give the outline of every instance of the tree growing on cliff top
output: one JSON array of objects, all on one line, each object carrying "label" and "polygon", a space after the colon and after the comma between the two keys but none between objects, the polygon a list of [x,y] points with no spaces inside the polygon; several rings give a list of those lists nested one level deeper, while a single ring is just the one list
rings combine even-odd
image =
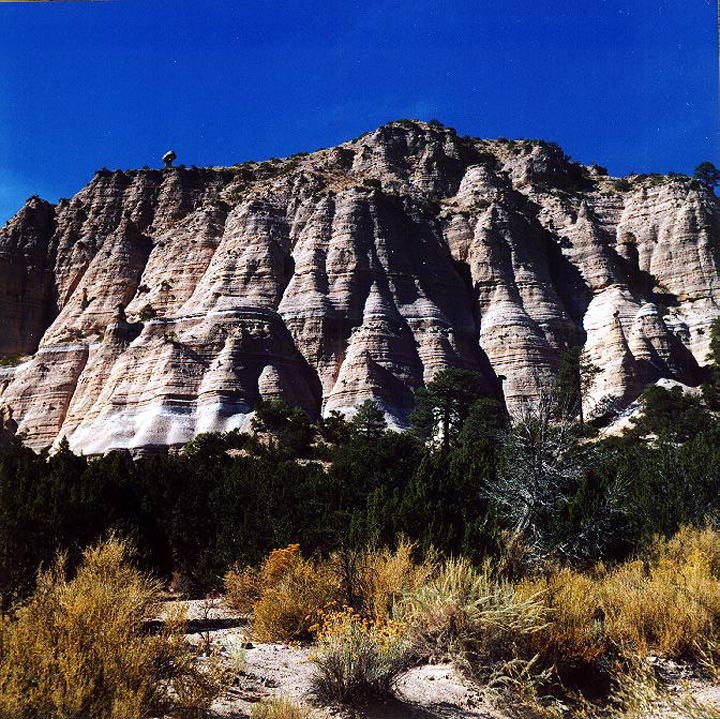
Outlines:
[{"label": "tree growing on cliff top", "polygon": [[695,168],[694,177],[702,183],[706,187],[712,190],[720,184],[720,170],[712,163],[708,161],[704,161]]}]

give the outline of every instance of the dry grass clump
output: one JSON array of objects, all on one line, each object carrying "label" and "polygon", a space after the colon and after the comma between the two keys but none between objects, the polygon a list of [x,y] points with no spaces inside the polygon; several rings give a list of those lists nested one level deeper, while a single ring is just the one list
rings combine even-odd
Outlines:
[{"label": "dry grass clump", "polygon": [[208,706],[220,689],[219,673],[199,668],[195,651],[185,640],[183,616],[177,614],[171,617],[162,633],[152,636],[143,631],[144,621],[157,612],[159,585],[128,564],[129,548],[123,541],[112,539],[85,551],[82,564],[73,579],[67,579],[65,561],[61,556],[49,570],[39,575],[36,591],[30,601],[18,610],[15,619],[4,624],[0,644],[0,716],[4,718],[68,719],[90,717],[94,719],[131,719],[172,711],[177,716],[194,716]]},{"label": "dry grass clump", "polygon": [[317,667],[313,679],[313,690],[318,699],[328,702],[355,703],[388,695],[398,676],[409,667],[411,655],[409,646],[403,635],[402,627],[392,621],[368,621],[348,607],[341,611],[324,615],[317,636],[317,648],[312,660]]},{"label": "dry grass clump", "polygon": [[697,699],[686,685],[670,688],[660,682],[653,667],[641,659],[636,657],[628,661],[612,672],[612,690],[607,700],[600,705],[581,700],[573,709],[573,719],[709,719],[720,716],[720,707],[712,702]]},{"label": "dry grass clump", "polygon": [[[410,654],[431,660],[452,659],[497,696],[509,698],[516,715],[524,717],[556,717],[568,710],[559,700],[571,687],[608,693],[614,682],[614,698],[596,707],[579,697],[572,698],[574,716],[595,719],[602,716],[639,717],[646,708],[675,706],[660,684],[644,672],[627,669],[650,654],[677,659],[690,659],[719,675],[720,657],[720,531],[686,528],[669,540],[656,540],[642,555],[611,568],[599,565],[586,573],[558,567],[538,576],[511,582],[486,567],[476,568],[466,559],[414,561],[414,545],[401,541],[397,549],[331,556],[328,560],[313,562],[303,559],[296,544],[272,553],[259,570],[227,578],[228,587],[236,586],[240,603],[254,608],[256,632],[261,639],[305,638],[317,631],[316,692],[322,700],[350,702],[389,691],[399,672],[407,668]],[[333,609],[352,595],[354,608],[335,613]],[[682,709],[691,718],[695,710],[687,700]],[[622,677],[613,680],[614,667],[622,668]]]},{"label": "dry grass clump", "polygon": [[261,596],[259,573],[257,569],[250,567],[245,567],[229,571],[224,578],[225,592],[226,602],[234,609],[243,614],[249,614],[252,610],[253,605]]},{"label": "dry grass clump", "polygon": [[284,698],[272,698],[272,699],[261,701],[252,708],[250,715],[251,719],[308,719],[313,715],[310,710]]},{"label": "dry grass clump", "polygon": [[686,657],[693,654],[696,643],[704,638],[716,636],[720,625],[720,584],[717,573],[720,536],[714,532],[715,547],[709,542],[711,530],[685,530],[669,541],[656,543],[646,557],[622,565],[603,579],[602,591],[606,628],[609,639],[615,645],[642,656],[651,651],[670,657]]},{"label": "dry grass clump", "polygon": [[[527,660],[516,658],[498,666],[488,678],[483,693],[485,700],[500,710],[501,715],[510,719],[566,719],[568,715],[568,705],[545,689],[553,683],[553,672],[549,669],[541,669],[538,665],[538,657]],[[579,714],[573,714],[571,719],[581,719]]]},{"label": "dry grass clump", "polygon": [[526,637],[526,655],[539,657],[543,666],[554,666],[563,674],[571,673],[596,668],[608,651],[608,640],[606,635],[602,602],[602,582],[596,577],[567,569],[558,569],[541,578],[520,581],[516,589],[521,596],[538,598],[546,608],[546,622],[540,629]]},{"label": "dry grass clump", "polygon": [[485,699],[499,710],[502,716],[512,719],[709,719],[720,716],[720,707],[710,701],[698,700],[688,686],[668,687],[659,680],[652,666],[636,657],[616,663],[611,673],[610,691],[601,702],[595,703],[578,694],[565,696],[549,693],[546,688],[553,685],[551,670],[539,668],[537,659],[512,661],[492,676],[483,691]]},{"label": "dry grass clump", "polygon": [[536,595],[518,593],[512,583],[492,576],[488,568],[477,570],[465,559],[453,559],[447,561],[434,579],[407,595],[398,608],[398,615],[408,626],[408,634],[416,650],[421,655],[431,659],[450,658],[461,661],[474,675],[487,675],[500,663],[513,659],[522,653],[521,648],[529,636],[541,630],[547,623],[547,610]]},{"label": "dry grass clump", "polygon": [[720,532],[713,527],[707,526],[700,528],[689,526],[684,526],[672,537],[668,539],[656,539],[645,553],[652,562],[657,563],[662,560],[673,562],[677,564],[683,563],[688,557],[697,552],[701,553],[706,559],[713,577],[720,578]]},{"label": "dry grass clump", "polygon": [[524,596],[540,596],[547,607],[549,620],[546,626],[530,638],[528,651],[538,653],[546,666],[554,665],[563,673],[596,667],[614,657],[643,657],[651,653],[673,658],[693,658],[700,654],[700,649],[717,637],[720,629],[720,535],[714,530],[685,528],[670,540],[657,540],[643,556],[610,569],[599,567],[593,572],[585,574],[566,569],[555,570],[542,578],[520,582],[518,589]]},{"label": "dry grass clump", "polygon": [[[634,707],[675,706],[657,681],[651,682],[648,674],[626,669],[648,655],[699,661],[713,672],[720,659],[720,534],[714,530],[685,528],[670,540],[657,540],[642,556],[609,569],[601,565],[586,573],[559,568],[540,576],[512,583],[496,576],[487,569],[477,570],[465,559],[449,560],[427,584],[406,595],[394,614],[408,625],[407,635],[420,655],[431,659],[450,658],[488,686],[495,698],[510,697],[513,711],[524,717],[553,717],[566,710],[550,693],[564,694],[563,685],[610,691],[614,667],[622,666],[624,674],[614,681],[616,688],[611,704],[586,709],[588,717],[613,716],[643,716]],[[690,700],[683,700],[688,717],[695,716]]]},{"label": "dry grass clump", "polygon": [[[366,617],[382,623],[389,619],[396,603],[405,595],[416,590],[428,582],[439,571],[439,564],[435,554],[431,553],[419,562],[415,560],[416,545],[401,537],[395,550],[387,548],[362,553],[354,563],[349,582],[352,587],[350,594],[356,597],[357,605],[356,609]],[[329,563],[345,576],[342,559],[339,554],[333,554]]]}]

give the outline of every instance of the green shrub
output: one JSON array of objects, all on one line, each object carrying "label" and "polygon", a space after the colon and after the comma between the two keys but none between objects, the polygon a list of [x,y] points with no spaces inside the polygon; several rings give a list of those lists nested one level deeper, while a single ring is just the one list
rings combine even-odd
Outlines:
[{"label": "green shrub", "polygon": [[157,312],[153,306],[149,304],[144,305],[138,314],[138,319],[142,322],[147,322],[151,320],[157,316]]},{"label": "green shrub", "polygon": [[646,389],[641,396],[643,411],[639,417],[633,417],[630,432],[639,437],[650,435],[667,438],[673,441],[685,442],[702,433],[711,431],[716,421],[699,398],[687,393],[679,386],[674,386],[669,390],[659,386],[651,386]]},{"label": "green shrub", "polygon": [[625,178],[620,178],[613,181],[614,189],[618,192],[628,192],[632,190],[633,186],[631,181]]},{"label": "green shrub", "polygon": [[10,367],[20,365],[23,361],[23,356],[16,354],[8,354],[0,357],[0,367]]}]

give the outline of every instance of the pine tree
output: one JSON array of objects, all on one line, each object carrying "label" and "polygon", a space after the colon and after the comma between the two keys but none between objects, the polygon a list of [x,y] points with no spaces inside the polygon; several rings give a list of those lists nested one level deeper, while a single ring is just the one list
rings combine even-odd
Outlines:
[{"label": "pine tree", "polygon": [[356,413],[351,422],[351,429],[353,434],[357,436],[372,440],[381,437],[387,429],[387,423],[384,414],[375,401],[371,400],[366,400],[358,406]]},{"label": "pine tree", "polygon": [[443,450],[446,454],[457,442],[464,423],[468,417],[473,404],[485,395],[482,377],[478,372],[452,368],[438,372],[433,379],[426,387],[418,389],[415,394],[416,406],[410,418],[415,433],[425,439],[439,439]]},{"label": "pine tree", "polygon": [[711,162],[706,161],[701,163],[695,168],[694,177],[702,183],[706,188],[713,190],[720,182],[720,170]]}]

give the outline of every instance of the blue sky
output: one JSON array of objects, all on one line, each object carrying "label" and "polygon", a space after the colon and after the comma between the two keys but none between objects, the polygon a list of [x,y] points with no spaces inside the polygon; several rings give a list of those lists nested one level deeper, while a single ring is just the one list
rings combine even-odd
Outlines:
[{"label": "blue sky", "polygon": [[690,171],[703,159],[720,163],[718,131],[717,8],[714,0],[380,0],[304,2],[279,0],[117,0],[103,3],[73,2],[0,3],[0,223],[6,219],[34,192],[51,200],[76,193],[97,168],[159,166],[162,153],[172,146],[186,165],[230,164],[334,145],[394,118],[437,119],[467,135],[541,138],[556,141],[577,160],[605,164],[612,173]]}]

